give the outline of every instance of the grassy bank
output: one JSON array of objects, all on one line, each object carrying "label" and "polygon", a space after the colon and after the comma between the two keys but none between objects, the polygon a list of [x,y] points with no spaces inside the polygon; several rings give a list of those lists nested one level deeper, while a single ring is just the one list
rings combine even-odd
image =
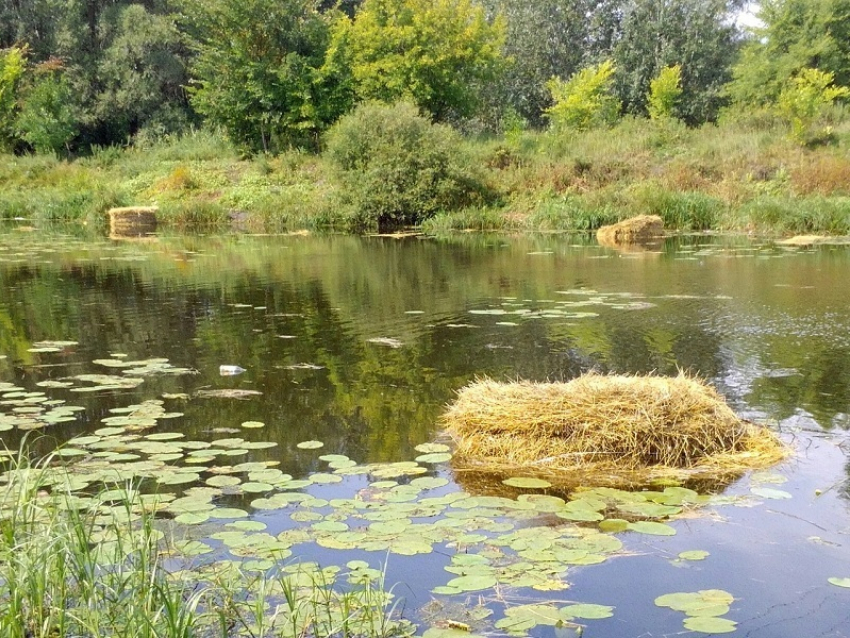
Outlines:
[{"label": "grassy bank", "polygon": [[[729,123],[689,129],[677,123],[625,119],[613,128],[566,135],[523,131],[499,138],[466,138],[458,150],[486,188],[488,196],[476,207],[442,212],[422,223],[427,233],[466,229],[526,231],[588,231],[636,214],[659,214],[668,228],[683,231],[717,230],[779,234],[812,233],[850,234],[850,123],[836,124],[829,144],[805,149],[790,140],[784,127],[774,123]],[[200,132],[143,148],[103,149],[88,157],[68,161],[46,156],[0,156],[0,218],[25,218],[37,224],[53,220],[79,220],[91,224],[102,223],[110,206],[159,204],[163,222],[179,226],[226,227],[233,223],[250,230],[288,230],[311,229],[360,230],[363,218],[346,198],[328,157],[295,151],[274,157],[242,158],[234,147],[214,133]]]},{"label": "grassy bank", "polygon": [[132,638],[217,638],[282,636],[289,637],[385,638],[412,634],[412,625],[395,617],[390,594],[382,589],[382,575],[373,570],[352,571],[346,583],[338,568],[321,569],[314,564],[285,561],[186,561],[185,556],[202,555],[209,548],[196,540],[176,537],[168,521],[155,514],[168,497],[142,493],[130,483],[84,493],[78,476],[66,473],[54,457],[31,464],[23,453],[5,467],[0,484],[0,635],[9,638],[97,637]]}]

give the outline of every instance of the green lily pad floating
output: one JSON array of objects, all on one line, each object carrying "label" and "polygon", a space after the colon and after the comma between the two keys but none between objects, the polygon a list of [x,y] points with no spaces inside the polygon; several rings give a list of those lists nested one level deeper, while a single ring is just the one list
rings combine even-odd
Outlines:
[{"label": "green lily pad floating", "polygon": [[259,521],[243,520],[237,520],[226,524],[226,527],[237,529],[243,531],[263,531],[267,528],[266,524]]},{"label": "green lily pad floating", "polygon": [[246,421],[241,424],[242,429],[257,429],[265,427],[265,423],[258,421]]},{"label": "green lily pad floating", "polygon": [[445,586],[456,589],[462,592],[478,591],[492,588],[497,584],[497,580],[494,575],[486,574],[462,576],[450,580]]},{"label": "green lily pad floating", "polygon": [[729,612],[729,606],[735,599],[730,593],[723,590],[712,589],[714,590],[701,590],[697,592],[680,592],[663,595],[655,599],[655,604],[660,607],[668,607],[674,610],[682,612],[689,616],[698,617],[708,617],[721,616]]},{"label": "green lily pad floating", "polygon": [[572,619],[576,618],[585,619],[603,619],[612,617],[614,607],[596,604],[575,604],[564,607],[559,610],[560,615]]},{"label": "green lily pad floating", "polygon": [[828,582],[835,586],[845,588],[850,588],[850,578],[829,577]]},{"label": "green lily pad floating", "polygon": [[761,487],[753,487],[750,491],[757,496],[767,499],[776,500],[792,499],[792,495],[786,491],[773,488]]},{"label": "green lily pad floating", "polygon": [[324,447],[324,443],[319,441],[313,440],[310,440],[301,442],[296,445],[297,448],[305,450],[310,450],[319,449]]},{"label": "green lily pad floating", "polygon": [[726,619],[715,617],[689,617],[684,620],[684,627],[692,631],[710,634],[717,634],[730,633],[735,631],[737,627],[737,622]]},{"label": "green lily pad floating", "polygon": [[157,479],[157,482],[162,485],[178,485],[192,483],[196,482],[200,480],[200,475],[196,473],[183,472],[179,473],[168,474],[161,476]]},{"label": "green lily pad floating", "polygon": [[444,444],[434,443],[423,443],[418,445],[413,449],[424,454],[442,453],[449,452],[450,450],[449,446]]},{"label": "green lily pad floating", "polygon": [[653,521],[640,521],[636,522],[628,523],[627,529],[635,532],[649,535],[668,536],[676,535],[676,529],[667,524]]},{"label": "green lily pad floating", "polygon": [[437,464],[447,462],[452,458],[452,453],[431,453],[418,456],[415,460],[420,463]]},{"label": "green lily pad floating", "polygon": [[691,561],[699,561],[703,560],[709,556],[709,552],[702,550],[691,550],[679,553],[678,558],[682,560]]},{"label": "green lily pad floating", "polygon": [[174,545],[176,549],[186,556],[197,556],[210,553],[214,550],[212,547],[202,542],[195,540],[186,540],[184,541],[176,541]]},{"label": "green lily pad floating", "polygon": [[513,487],[527,489],[544,489],[553,486],[550,482],[542,479],[529,477],[512,477],[502,481],[502,483],[508,486]]},{"label": "green lily pad floating", "polygon": [[207,522],[210,518],[209,512],[186,512],[175,517],[175,521],[184,525],[198,525]]}]

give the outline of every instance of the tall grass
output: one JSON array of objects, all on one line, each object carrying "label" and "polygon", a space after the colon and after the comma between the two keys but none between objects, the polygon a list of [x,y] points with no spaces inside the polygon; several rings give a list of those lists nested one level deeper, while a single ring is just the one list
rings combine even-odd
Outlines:
[{"label": "tall grass", "polygon": [[10,462],[0,486],[0,636],[7,638],[216,638],[284,636],[290,638],[384,638],[412,633],[412,625],[397,618],[391,594],[383,588],[383,579],[370,576],[349,587],[339,587],[333,571],[289,565],[258,574],[243,572],[234,561],[197,566],[179,559],[155,516],[156,500],[143,496],[130,484],[86,496],[78,493],[74,478],[49,457],[33,464],[23,452]]}]

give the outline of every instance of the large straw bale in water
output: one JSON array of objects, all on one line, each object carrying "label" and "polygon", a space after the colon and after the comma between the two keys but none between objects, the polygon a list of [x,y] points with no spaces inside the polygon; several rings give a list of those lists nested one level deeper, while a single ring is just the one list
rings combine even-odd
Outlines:
[{"label": "large straw bale in water", "polygon": [[601,245],[614,246],[624,244],[644,242],[663,236],[663,221],[661,217],[656,215],[641,215],[621,221],[615,224],[601,227],[597,232],[597,240]]},{"label": "large straw bale in water", "polygon": [[110,235],[125,237],[142,235],[156,231],[158,207],[151,206],[149,207],[131,207],[113,208],[108,211],[110,222]]},{"label": "large straw bale in water", "polygon": [[567,383],[550,383],[477,381],[463,389],[442,419],[457,446],[454,457],[457,466],[485,470],[520,470],[540,474],[587,470],[675,469],[721,471],[770,465],[785,456],[785,447],[772,432],[739,419],[714,389],[699,380],[683,374],[672,378],[656,376],[610,376],[590,373]]}]

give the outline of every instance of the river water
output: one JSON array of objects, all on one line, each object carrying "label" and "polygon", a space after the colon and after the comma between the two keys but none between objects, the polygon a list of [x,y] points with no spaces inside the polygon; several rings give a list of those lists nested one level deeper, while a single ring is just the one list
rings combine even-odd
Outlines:
[{"label": "river water", "polygon": [[[324,454],[344,455],[359,464],[411,461],[421,453],[414,448],[439,438],[441,414],[459,388],[484,375],[500,380],[568,380],[585,371],[674,374],[682,368],[711,381],[742,416],[768,424],[793,446],[795,454],[780,466],[725,486],[713,504],[670,520],[675,536],[618,533],[622,548],[597,564],[569,566],[557,591],[505,586],[448,594],[431,592],[456,576],[444,570],[456,553],[476,552],[476,539],[438,543],[427,553],[333,549],[333,542],[297,544],[292,557],[338,565],[357,557],[385,570],[408,615],[427,629],[429,610],[454,601],[491,608],[497,621],[509,607],[534,601],[603,604],[615,608],[611,618],[582,621],[585,636],[618,637],[668,636],[685,632],[682,613],[652,603],[661,594],[721,589],[735,596],[725,617],[737,623],[734,635],[770,638],[850,637],[850,590],[827,581],[850,577],[850,463],[850,247],[786,249],[766,240],[701,236],[674,238],[651,250],[615,251],[582,237],[465,235],[450,238],[317,236],[164,236],[133,241],[9,228],[0,235],[0,381],[80,409],[46,424],[27,425],[20,403],[10,407],[2,441],[14,449],[25,434],[42,451],[98,430],[114,409],[158,399],[175,416],[155,431],[174,431],[204,442],[226,435],[276,443],[276,447],[236,452],[251,460],[269,460],[296,480],[328,474]],[[219,497],[277,533],[310,525],[330,512],[319,503],[311,515],[251,507],[253,497],[235,490]],[[127,374],[121,360],[164,366],[140,375],[139,384],[91,391],[91,374]],[[318,499],[350,498],[372,488],[363,476],[346,476],[341,484],[317,481],[304,489]],[[429,467],[436,497],[460,491],[448,462]],[[680,551],[708,551],[704,561],[677,560]],[[528,632],[533,636],[566,635],[542,623]],[[221,375],[222,365],[245,368],[239,375]],[[323,442],[321,451],[297,447],[303,441]],[[481,633],[504,633],[490,625],[475,629]],[[265,424],[261,429],[240,428],[245,421]]]}]

